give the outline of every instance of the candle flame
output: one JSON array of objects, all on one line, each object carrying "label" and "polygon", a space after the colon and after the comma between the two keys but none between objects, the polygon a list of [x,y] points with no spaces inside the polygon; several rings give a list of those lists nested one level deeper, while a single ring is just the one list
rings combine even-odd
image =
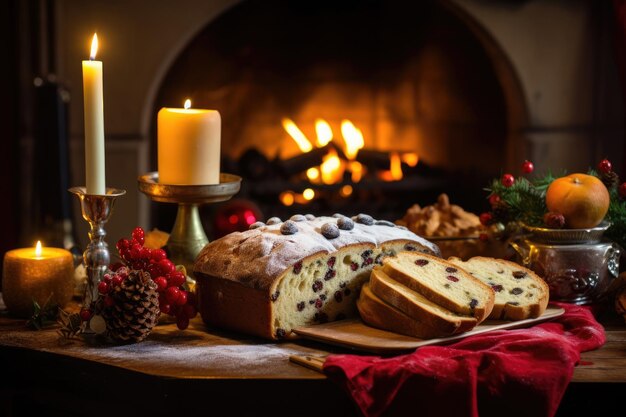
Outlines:
[{"label": "candle flame", "polygon": [[41,241],[37,241],[35,249],[35,255],[38,257],[40,257],[42,253],[42,246]]},{"label": "candle flame", "polygon": [[184,103],[184,108],[186,109],[190,109],[191,107],[191,101],[190,99],[186,99]]},{"label": "candle flame", "polygon": [[98,38],[96,33],[94,33],[94,35],[92,39],[90,56],[90,60],[95,60],[98,48]]}]

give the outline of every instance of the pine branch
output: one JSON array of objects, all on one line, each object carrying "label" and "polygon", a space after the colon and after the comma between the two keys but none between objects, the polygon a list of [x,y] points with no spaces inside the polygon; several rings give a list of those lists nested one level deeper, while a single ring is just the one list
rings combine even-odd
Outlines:
[{"label": "pine branch", "polygon": [[[543,217],[547,210],[545,199],[546,192],[549,186],[556,178],[549,173],[543,177],[536,177],[532,181],[522,177],[517,179],[511,187],[505,187],[498,178],[493,180],[490,187],[484,189],[489,192],[489,196],[496,195],[500,196],[500,201],[492,211],[493,219],[506,225],[512,222],[521,222],[531,226],[543,226]],[[613,172],[602,174],[590,169],[587,175],[592,175],[602,180],[607,184],[610,196],[610,204],[606,218],[611,224],[605,235],[626,249],[626,201],[620,196],[618,191],[619,177]],[[562,177],[568,174],[563,172]]]}]

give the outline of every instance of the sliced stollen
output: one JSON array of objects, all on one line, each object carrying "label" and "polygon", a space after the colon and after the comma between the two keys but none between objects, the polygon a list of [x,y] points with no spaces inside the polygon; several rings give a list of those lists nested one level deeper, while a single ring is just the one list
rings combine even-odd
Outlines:
[{"label": "sliced stollen", "polygon": [[356,304],[362,320],[367,324],[373,327],[405,335],[422,339],[428,339],[447,336],[449,335],[438,329],[433,328],[421,322],[411,318],[397,309],[386,303],[375,295],[371,290],[367,282],[362,288]]},{"label": "sliced stollen", "polygon": [[493,308],[495,296],[493,291],[490,287],[457,266],[440,258],[420,253],[413,253],[404,251],[397,254],[396,258],[388,258],[383,261],[383,271],[393,279],[421,294],[431,301],[455,313],[476,317],[479,323],[489,316]]},{"label": "sliced stollen", "polygon": [[546,309],[549,299],[549,288],[543,279],[530,270],[510,261],[485,257],[474,257],[465,262],[458,258],[449,258],[450,262],[465,270],[492,288],[495,293],[495,302],[494,307],[489,317],[493,319],[518,320],[540,317]]},{"label": "sliced stollen", "polygon": [[446,334],[452,334],[464,332],[470,330],[476,326],[477,322],[476,318],[469,316],[462,316],[454,313],[434,303],[418,293],[392,279],[378,267],[375,267],[371,274],[369,283],[371,291],[382,300],[406,314],[408,316],[436,329],[440,330]]}]

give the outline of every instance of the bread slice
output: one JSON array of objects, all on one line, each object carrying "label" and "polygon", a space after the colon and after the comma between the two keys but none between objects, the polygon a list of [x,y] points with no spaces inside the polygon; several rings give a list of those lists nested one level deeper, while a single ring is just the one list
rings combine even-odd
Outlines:
[{"label": "bread slice", "polygon": [[477,322],[476,318],[469,316],[461,316],[443,308],[437,304],[432,302],[420,294],[399,283],[391,278],[377,266],[372,272],[370,278],[370,287],[372,292],[381,299],[387,303],[398,309],[410,317],[441,331],[446,334],[450,334],[464,332],[469,330],[476,326]]},{"label": "bread slice", "polygon": [[458,258],[450,258],[449,261],[464,269],[493,289],[495,293],[495,304],[489,318],[495,319],[518,320],[540,317],[546,309],[549,299],[549,288],[545,281],[532,271],[513,262],[485,257],[474,257],[465,262]]},{"label": "bread slice", "polygon": [[367,324],[373,327],[405,335],[422,339],[429,339],[451,335],[444,332],[440,329],[433,328],[422,322],[411,318],[397,309],[386,303],[376,296],[371,290],[368,283],[365,283],[361,290],[359,299],[357,301],[357,307],[363,321]]},{"label": "bread slice", "polygon": [[490,287],[460,268],[456,265],[434,256],[419,253],[402,251],[394,258],[388,258],[383,261],[383,271],[393,279],[421,294],[432,302],[456,313],[475,317],[479,323],[489,316],[493,308],[495,296],[494,292]]}]

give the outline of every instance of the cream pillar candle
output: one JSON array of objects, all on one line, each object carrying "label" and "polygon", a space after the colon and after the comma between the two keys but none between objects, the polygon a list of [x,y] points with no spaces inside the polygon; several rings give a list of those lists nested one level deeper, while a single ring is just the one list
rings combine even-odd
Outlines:
[{"label": "cream pillar candle", "polygon": [[58,305],[62,308],[71,298],[74,291],[74,277],[73,258],[70,252],[64,249],[56,248],[42,248],[40,241],[35,248],[29,248],[17,249],[6,252],[4,258],[2,284],[4,302],[12,314],[23,317],[30,317],[33,313],[33,300],[37,302],[42,308],[47,300],[50,305]]},{"label": "cream pillar candle", "polygon": [[103,104],[103,96],[102,61],[95,61],[98,45],[97,35],[94,34],[89,61],[82,61],[83,79],[84,107],[85,153],[86,187],[87,194],[97,194],[102,195],[106,193],[105,182],[105,158],[104,135]]},{"label": "cream pillar candle", "polygon": [[191,104],[187,99],[184,109],[174,108],[162,108],[158,114],[158,162],[159,182],[163,184],[190,185],[218,184],[220,172],[220,158],[221,118],[219,112],[215,110],[193,109],[189,108]]}]

